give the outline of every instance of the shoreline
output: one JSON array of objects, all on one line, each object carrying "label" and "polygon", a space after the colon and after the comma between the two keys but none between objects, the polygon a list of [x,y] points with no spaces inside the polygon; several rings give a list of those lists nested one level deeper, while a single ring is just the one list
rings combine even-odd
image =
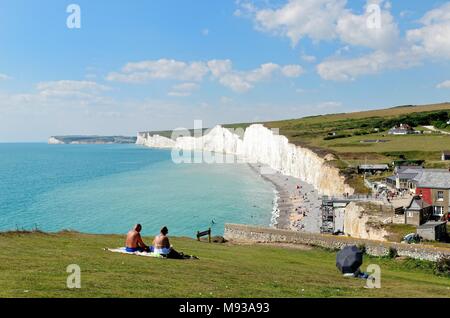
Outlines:
[{"label": "shoreline", "polygon": [[276,228],[297,231],[303,231],[313,233],[320,233],[321,221],[321,212],[320,208],[322,203],[321,197],[316,189],[311,185],[295,177],[284,175],[282,173],[262,164],[254,164],[248,163],[248,167],[265,181],[271,183],[274,188],[275,197],[273,207],[271,222],[271,226]]}]

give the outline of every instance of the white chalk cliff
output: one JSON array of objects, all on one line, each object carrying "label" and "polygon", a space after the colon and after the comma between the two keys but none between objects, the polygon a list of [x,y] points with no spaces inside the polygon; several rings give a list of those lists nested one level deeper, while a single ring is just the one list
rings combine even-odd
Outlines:
[{"label": "white chalk cliff", "polygon": [[164,137],[159,135],[151,135],[148,133],[138,133],[137,137],[136,144],[141,145],[143,145],[152,148],[174,148],[176,145],[175,141],[169,138]]},{"label": "white chalk cliff", "polygon": [[48,144],[64,144],[64,142],[55,138],[56,137],[50,137],[48,140]]},{"label": "white chalk cliff", "polygon": [[245,131],[243,138],[223,127],[217,126],[202,137],[178,137],[175,141],[171,139],[146,133],[139,133],[137,143],[150,147],[161,148],[176,148],[184,150],[200,150],[218,152],[237,155],[245,161],[250,162],[257,162],[268,165],[286,175],[296,177],[312,185],[323,195],[333,195],[340,196],[344,193],[353,194],[354,190],[345,183],[345,178],[341,176],[338,169],[327,164],[325,160],[309,149],[289,143],[286,137],[275,134],[261,124],[255,124],[248,127]]}]

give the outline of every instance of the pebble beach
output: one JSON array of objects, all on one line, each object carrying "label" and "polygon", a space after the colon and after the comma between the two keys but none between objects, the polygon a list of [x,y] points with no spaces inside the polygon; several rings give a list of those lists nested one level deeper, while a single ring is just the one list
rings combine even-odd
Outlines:
[{"label": "pebble beach", "polygon": [[275,191],[274,208],[272,221],[272,225],[277,228],[298,231],[302,231],[312,233],[320,233],[321,222],[321,212],[320,208],[322,203],[322,197],[313,186],[297,178],[284,175],[282,173],[262,164],[249,164],[250,168],[256,172],[260,177],[274,186]]}]

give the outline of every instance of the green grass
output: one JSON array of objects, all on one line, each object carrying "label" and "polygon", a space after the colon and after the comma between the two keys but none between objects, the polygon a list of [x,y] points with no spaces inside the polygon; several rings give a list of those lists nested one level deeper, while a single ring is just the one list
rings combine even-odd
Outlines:
[{"label": "green grass", "polygon": [[[287,136],[291,142],[301,145],[305,145],[318,150],[341,152],[381,152],[397,150],[404,151],[420,149],[424,147],[423,151],[440,151],[448,140],[443,136],[431,134],[423,136],[388,136],[385,131],[396,123],[404,121],[413,121],[422,116],[431,116],[435,114],[450,111],[450,103],[430,105],[399,107],[369,111],[350,113],[316,116],[263,123],[266,127],[279,129],[281,134]],[[366,139],[390,139],[388,143],[368,144],[363,144],[359,142]],[[343,136],[351,137],[323,140],[331,137],[327,135],[333,132]],[[248,123],[225,125],[230,128],[247,127]],[[381,129],[380,133],[373,133],[374,128]]]},{"label": "green grass", "polygon": [[[363,136],[354,136],[346,138],[326,141],[320,138],[311,139],[311,144],[316,146],[333,150],[336,152],[373,152],[380,153],[396,151],[399,152],[406,152],[419,150],[423,153],[418,153],[419,156],[415,158],[423,158],[424,152],[435,152],[431,155],[436,159],[440,158],[440,152],[450,147],[450,135],[416,135],[396,136],[377,133],[379,134],[371,134]],[[373,143],[362,143],[361,140],[380,139],[387,140],[387,142]]]},{"label": "green grass", "polygon": [[[123,237],[114,235],[92,235],[64,232],[57,234],[33,233],[10,233],[0,234],[0,297],[274,297],[447,297],[450,292],[450,279],[433,275],[432,264],[418,267],[409,265],[410,261],[381,258],[365,257],[364,270],[369,263],[380,264],[382,272],[381,289],[366,289],[364,280],[341,277],[335,266],[335,253],[321,249],[298,249],[256,245],[210,244],[185,238],[176,238],[171,241],[179,250],[196,255],[201,259],[184,261],[148,258],[104,252],[103,247],[116,247],[123,244]],[[66,267],[70,264],[78,264],[81,268],[81,289],[73,290],[66,289]]]}]

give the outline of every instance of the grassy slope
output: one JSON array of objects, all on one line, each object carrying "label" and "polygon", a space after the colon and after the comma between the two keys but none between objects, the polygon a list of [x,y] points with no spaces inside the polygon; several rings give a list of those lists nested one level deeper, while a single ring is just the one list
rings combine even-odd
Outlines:
[{"label": "grassy slope", "polygon": [[[24,234],[12,233],[0,234],[0,297],[153,297],[157,296],[172,297],[343,297],[350,296],[373,297],[444,297],[450,295],[450,279],[433,275],[428,263],[421,263],[422,269],[415,268],[417,261],[404,261],[365,257],[364,269],[370,263],[380,264],[382,271],[382,289],[366,289],[364,280],[343,278],[335,267],[335,253],[319,249],[304,250],[262,246],[200,243],[190,239],[176,238],[172,243],[180,250],[200,256],[200,260],[194,261],[165,260],[117,254],[103,251],[103,247],[117,247],[123,243],[123,237],[111,235],[90,235],[65,232],[57,234],[44,234],[40,233]],[[65,287],[67,275],[65,271],[67,265],[74,263],[81,265],[82,289],[70,290]]]},{"label": "grassy slope", "polygon": [[[450,110],[450,103],[432,105],[399,107],[369,111],[308,117],[303,118],[263,123],[267,127],[280,129],[280,134],[287,136],[292,143],[307,146],[318,151],[340,153],[381,153],[395,151],[413,151],[422,150],[426,152],[431,151],[441,151],[450,147],[450,136],[431,135],[421,136],[389,136],[384,132],[373,134],[349,137],[331,140],[322,140],[330,132],[336,132],[340,134],[352,133],[359,129],[360,125],[372,122],[380,118],[384,119],[393,118],[402,115],[443,110]],[[373,144],[362,144],[358,141],[368,139],[388,139],[390,142]],[[227,125],[227,127],[245,127],[250,124],[236,124],[234,125]],[[359,156],[359,158],[364,158],[364,156]]]}]

